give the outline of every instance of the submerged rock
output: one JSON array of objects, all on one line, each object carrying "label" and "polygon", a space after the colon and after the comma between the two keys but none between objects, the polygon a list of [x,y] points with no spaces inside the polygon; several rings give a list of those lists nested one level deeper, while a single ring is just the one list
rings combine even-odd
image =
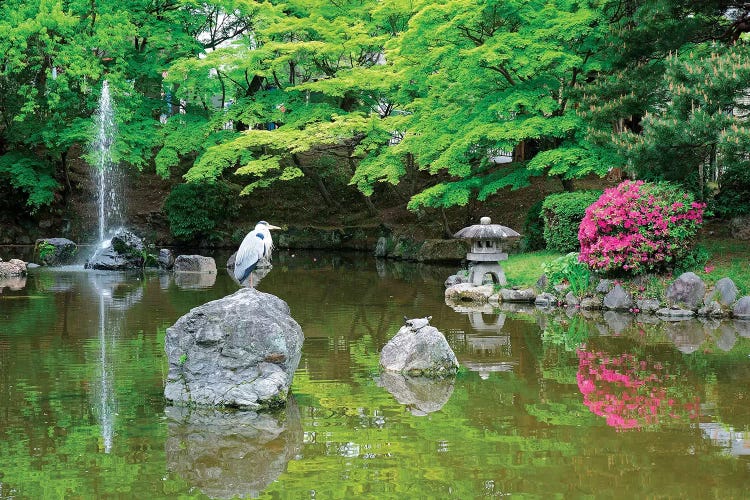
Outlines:
[{"label": "submerged rock", "polygon": [[166,333],[165,348],[169,363],[169,372],[164,393],[167,400],[182,404],[235,407],[255,410],[283,405],[289,391],[294,373],[299,363],[304,338],[301,328],[289,314],[288,305],[278,297],[249,288],[242,288],[233,294],[195,308],[178,320]]},{"label": "submerged rock", "polygon": [[668,308],[662,308],[656,311],[657,315],[669,321],[679,321],[692,318],[696,314],[692,310],[675,307]]},{"label": "submerged rock", "polygon": [[73,264],[75,260],[78,250],[76,243],[66,238],[43,238],[36,241],[34,253],[39,262],[45,266],[59,266]]},{"label": "submerged rock", "polygon": [[429,325],[429,318],[410,319],[383,348],[380,355],[380,365],[383,370],[396,372],[414,376],[442,376],[455,374],[459,366],[458,361],[443,334],[434,327]]},{"label": "submerged rock", "polygon": [[141,269],[144,267],[145,261],[147,254],[142,240],[132,232],[124,229],[119,229],[110,240],[108,245],[98,248],[93,255],[87,261],[84,267],[88,269],[109,270],[118,270]]},{"label": "submerged rock", "polygon": [[165,412],[167,419],[167,437],[165,445],[167,471],[176,474],[210,498],[255,498],[283,473],[287,470],[288,463],[301,451],[304,436],[299,408],[291,397],[284,410],[278,413],[258,413],[251,411],[231,411],[206,408],[166,407]]}]

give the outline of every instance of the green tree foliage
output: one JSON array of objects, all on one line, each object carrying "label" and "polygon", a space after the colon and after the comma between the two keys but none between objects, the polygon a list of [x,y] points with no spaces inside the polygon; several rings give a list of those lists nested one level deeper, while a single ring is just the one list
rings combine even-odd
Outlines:
[{"label": "green tree foliage", "polygon": [[234,214],[236,207],[235,200],[237,192],[231,185],[221,182],[177,184],[165,200],[164,208],[170,223],[170,230],[178,240],[190,242],[204,238],[209,240],[221,238],[224,227],[224,222]]},{"label": "green tree foliage", "polygon": [[750,7],[744,2],[721,0],[698,2],[686,0],[614,0],[604,3],[604,14],[610,23],[610,43],[603,47],[603,59],[607,64],[597,78],[585,86],[581,114],[588,126],[588,139],[611,153],[611,167],[626,167],[633,176],[646,179],[681,181],[704,199],[717,189],[723,173],[745,167],[748,136],[744,129],[747,119],[747,47],[742,35],[750,29]]},{"label": "green tree foliage", "polygon": [[687,180],[702,200],[706,196],[705,189],[709,181],[719,183],[721,172],[746,170],[749,166],[747,152],[750,147],[750,129],[747,124],[750,111],[750,96],[748,86],[750,78],[750,51],[746,43],[740,41],[731,47],[711,46],[698,46],[693,51],[667,58],[663,85],[665,89],[663,100],[655,111],[645,115],[642,122],[643,130],[641,134],[625,133],[618,137],[616,144],[620,145],[638,177],[648,179]]},{"label": "green tree foliage", "polygon": [[[354,180],[364,190],[377,181],[395,182],[404,175],[403,156],[413,155],[419,168],[441,175],[442,181],[413,197],[409,207],[465,205],[475,196],[482,201],[507,185],[516,188],[527,185],[530,175],[544,173],[570,179],[592,172],[601,172],[603,163],[579,135],[584,128],[571,102],[575,85],[600,67],[596,54],[601,34],[601,20],[594,3],[574,1],[483,1],[479,3],[456,0],[423,5],[411,20],[406,30],[385,54],[393,66],[393,74],[400,81],[397,98],[407,115],[391,117],[391,129],[403,131],[403,138],[398,145],[376,150],[362,162]],[[527,156],[509,164],[495,164],[489,159],[503,152],[510,153],[523,145],[527,148]]]},{"label": "green tree foliage", "polygon": [[[215,2],[210,7],[202,3],[178,0],[106,2],[91,2],[86,0],[26,2],[11,0],[0,4],[0,99],[0,178],[9,178],[8,185],[34,210],[53,201],[55,193],[64,188],[72,189],[67,173],[67,157],[73,144],[87,145],[92,134],[91,116],[95,109],[103,80],[108,80],[116,103],[119,135],[115,153],[116,160],[140,168],[147,164],[158,141],[159,115],[166,106],[161,94],[162,73],[174,59],[199,52],[205,45],[197,38],[208,29],[224,3],[231,8],[235,2]],[[222,29],[215,29],[204,43],[211,44],[222,38]]]},{"label": "green tree foliage", "polygon": [[[354,148],[367,136],[387,137],[373,111],[381,103],[383,89],[389,87],[374,69],[381,62],[383,46],[389,36],[389,25],[397,21],[381,14],[386,7],[372,1],[342,2],[324,5],[298,0],[271,5],[264,5],[253,30],[229,45],[210,52],[201,58],[183,58],[170,68],[169,79],[178,90],[178,95],[188,103],[188,112],[201,113],[207,117],[201,134],[209,140],[197,141],[190,150],[161,153],[160,173],[165,174],[186,154],[193,154],[198,159],[184,177],[191,182],[211,181],[227,174],[237,174],[247,179],[243,194],[283,181],[308,176],[313,179],[327,202],[336,204],[321,178],[321,173],[300,158],[305,154],[337,154],[349,169],[346,182],[353,173]],[[217,141],[212,141],[220,129],[230,129]],[[176,127],[175,133],[185,134]]]}]

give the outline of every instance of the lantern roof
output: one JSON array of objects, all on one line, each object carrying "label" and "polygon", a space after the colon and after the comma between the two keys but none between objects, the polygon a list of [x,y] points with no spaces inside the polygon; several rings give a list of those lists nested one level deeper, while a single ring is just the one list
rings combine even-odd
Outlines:
[{"label": "lantern roof", "polygon": [[506,226],[491,223],[490,217],[482,217],[479,224],[472,225],[462,229],[454,234],[455,238],[477,239],[490,240],[499,240],[509,238],[521,237],[520,233]]}]

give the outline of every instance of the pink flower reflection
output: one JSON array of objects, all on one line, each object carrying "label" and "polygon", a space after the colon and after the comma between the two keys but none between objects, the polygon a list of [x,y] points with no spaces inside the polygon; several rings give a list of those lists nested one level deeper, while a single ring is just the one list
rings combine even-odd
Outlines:
[{"label": "pink flower reflection", "polygon": [[658,425],[674,419],[684,419],[693,420],[699,417],[700,401],[689,389],[689,394],[683,394],[677,385],[682,378],[669,373],[661,362],[651,363],[627,353],[616,356],[607,353],[578,350],[579,366],[576,378],[584,403],[592,413],[605,418],[606,424],[620,431]]}]

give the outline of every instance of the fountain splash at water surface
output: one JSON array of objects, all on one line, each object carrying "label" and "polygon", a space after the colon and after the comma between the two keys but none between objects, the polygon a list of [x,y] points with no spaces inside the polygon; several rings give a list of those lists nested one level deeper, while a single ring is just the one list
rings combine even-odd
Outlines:
[{"label": "fountain splash at water surface", "polygon": [[108,246],[108,241],[115,229],[123,226],[122,185],[122,174],[113,156],[113,148],[117,134],[117,128],[115,120],[115,112],[108,83],[105,79],[102,85],[102,89],[98,107],[95,117],[95,131],[94,138],[90,146],[90,153],[97,185],[98,225],[98,241],[103,246]]}]

